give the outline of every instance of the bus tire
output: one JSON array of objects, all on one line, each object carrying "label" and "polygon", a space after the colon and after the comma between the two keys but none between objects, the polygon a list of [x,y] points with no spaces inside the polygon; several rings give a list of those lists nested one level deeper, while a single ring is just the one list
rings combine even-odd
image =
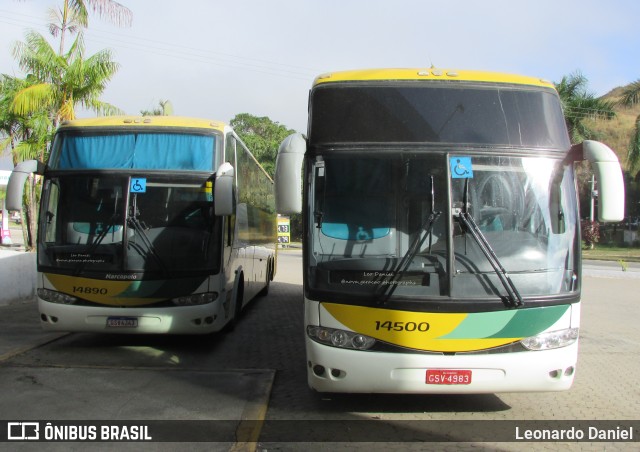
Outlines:
[{"label": "bus tire", "polygon": [[241,271],[234,284],[233,295],[232,315],[231,316],[224,328],[225,332],[230,332],[234,330],[239,320],[242,309],[242,301],[244,289],[243,274]]},{"label": "bus tire", "polygon": [[273,278],[273,261],[270,257],[267,264],[266,275],[265,285],[263,288],[258,294],[258,296],[262,297],[268,295],[270,286],[270,283]]},{"label": "bus tire", "polygon": [[243,273],[240,273],[237,287],[236,292],[235,300],[234,317],[233,321],[236,322],[240,319],[243,307],[244,285],[244,277]]}]

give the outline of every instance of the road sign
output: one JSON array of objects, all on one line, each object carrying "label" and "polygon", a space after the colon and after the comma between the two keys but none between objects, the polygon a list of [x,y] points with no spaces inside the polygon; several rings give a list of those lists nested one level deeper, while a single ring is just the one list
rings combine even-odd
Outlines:
[{"label": "road sign", "polygon": [[280,216],[277,219],[277,242],[283,245],[288,245],[290,242],[290,217]]}]

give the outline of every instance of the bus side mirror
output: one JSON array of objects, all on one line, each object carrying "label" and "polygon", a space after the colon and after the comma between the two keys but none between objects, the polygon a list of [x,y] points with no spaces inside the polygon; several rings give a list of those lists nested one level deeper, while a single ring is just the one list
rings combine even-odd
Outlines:
[{"label": "bus side mirror", "polygon": [[26,180],[30,174],[44,174],[45,165],[41,162],[36,160],[27,160],[16,165],[11,174],[7,185],[6,202],[6,209],[12,211],[22,211],[24,187]]},{"label": "bus side mirror", "polygon": [[287,215],[302,212],[302,166],[306,149],[306,141],[302,134],[296,133],[284,139],[279,148],[276,160],[275,179],[274,183],[276,206],[277,213]]},{"label": "bus side mirror", "polygon": [[618,222],[623,220],[624,216],[624,210],[625,194],[624,181],[621,168],[616,154],[606,145],[597,141],[587,140],[582,143],[583,159],[590,161],[598,183],[598,217],[601,222]]},{"label": "bus side mirror", "polygon": [[216,173],[214,189],[214,210],[216,216],[225,216],[232,215],[234,212],[235,201],[234,190],[235,172],[233,167],[230,163],[226,162],[221,164]]}]

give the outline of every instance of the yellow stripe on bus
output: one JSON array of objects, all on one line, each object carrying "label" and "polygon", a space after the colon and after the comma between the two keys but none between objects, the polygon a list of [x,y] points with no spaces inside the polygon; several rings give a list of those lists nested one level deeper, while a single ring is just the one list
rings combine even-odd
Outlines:
[{"label": "yellow stripe on bus", "polygon": [[92,302],[108,305],[117,306],[141,306],[157,302],[162,300],[162,298],[139,297],[118,297],[135,284],[139,284],[139,281],[119,281],[101,280],[71,276],[46,273],[43,275],[57,291]]},{"label": "yellow stripe on bus", "polygon": [[466,313],[431,313],[402,311],[331,303],[322,303],[322,307],[336,320],[352,331],[360,333],[394,345],[424,351],[459,352],[481,350],[492,348],[512,343],[523,338],[487,337],[442,339],[457,328],[470,314]]},{"label": "yellow stripe on bus", "polygon": [[527,76],[494,72],[429,68],[390,68],[388,69],[370,69],[332,72],[320,75],[314,80],[314,85],[335,82],[366,81],[385,81],[402,80],[409,81],[413,80],[422,81],[461,81],[514,84],[555,88],[551,82],[538,78]]}]

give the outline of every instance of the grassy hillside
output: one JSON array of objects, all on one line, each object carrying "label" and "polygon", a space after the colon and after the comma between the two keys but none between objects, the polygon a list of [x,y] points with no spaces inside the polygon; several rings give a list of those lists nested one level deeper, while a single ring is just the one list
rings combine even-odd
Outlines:
[{"label": "grassy hillside", "polygon": [[[624,169],[628,169],[627,160],[627,156],[629,144],[635,125],[636,118],[640,115],[640,105],[630,108],[616,106],[615,109],[617,114],[615,119],[609,120],[588,120],[587,125],[593,128],[598,134],[597,139],[612,148],[616,153]],[[616,102],[618,101],[625,87],[619,87],[614,89],[602,97],[604,99]]]},{"label": "grassy hillside", "polygon": [[[637,169],[630,171],[627,158],[630,140],[634,132],[636,121],[640,114],[640,105],[631,108],[615,105],[616,116],[613,120],[591,119],[586,122],[587,126],[598,133],[596,139],[606,144],[615,151],[624,170],[630,173],[632,180],[627,180],[626,191],[626,206],[625,213],[627,217],[638,217],[640,213],[640,171]],[[620,99],[625,87],[617,87],[601,98],[617,103]],[[581,188],[581,216],[584,217],[586,211],[585,204],[589,199],[589,190],[582,183]],[[634,258],[640,260],[640,255]],[[619,242],[619,237],[615,242]]]}]

